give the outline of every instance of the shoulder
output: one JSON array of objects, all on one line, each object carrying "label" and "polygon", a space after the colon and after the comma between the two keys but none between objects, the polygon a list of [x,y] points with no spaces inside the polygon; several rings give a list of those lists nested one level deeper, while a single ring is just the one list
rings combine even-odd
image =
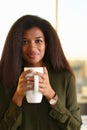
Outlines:
[{"label": "shoulder", "polygon": [[71,78],[75,78],[75,77],[70,71],[66,70],[62,70],[59,74],[65,78],[70,79]]},{"label": "shoulder", "polygon": [[55,77],[58,77],[66,79],[75,78],[73,74],[69,71],[65,69],[64,69],[59,72],[55,72],[51,67],[48,71],[49,73],[50,74]]}]

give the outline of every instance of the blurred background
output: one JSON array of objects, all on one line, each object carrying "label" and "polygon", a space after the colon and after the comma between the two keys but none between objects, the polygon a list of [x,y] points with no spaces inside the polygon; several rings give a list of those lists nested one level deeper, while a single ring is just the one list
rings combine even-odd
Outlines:
[{"label": "blurred background", "polygon": [[6,0],[8,1],[4,0],[0,3],[0,59],[1,57],[1,56],[5,40],[8,32],[12,24],[21,16],[27,14],[31,14],[36,15],[42,17],[46,19],[53,25],[59,36],[64,52],[72,67],[74,71],[76,76],[77,92],[77,96],[78,102],[80,106],[82,115],[86,115],[87,113],[86,106],[87,108],[87,0]]}]

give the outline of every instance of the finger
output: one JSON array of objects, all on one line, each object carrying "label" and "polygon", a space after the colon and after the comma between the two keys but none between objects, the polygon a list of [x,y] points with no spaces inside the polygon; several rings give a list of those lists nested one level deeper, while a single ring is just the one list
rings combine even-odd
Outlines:
[{"label": "finger", "polygon": [[20,78],[19,81],[19,83],[26,83],[28,79],[26,78]]},{"label": "finger", "polygon": [[45,67],[43,67],[44,71],[44,74],[48,74],[47,68]]},{"label": "finger", "polygon": [[33,72],[33,70],[25,70],[27,71],[23,71],[20,76],[22,78],[27,76],[28,74]]},{"label": "finger", "polygon": [[27,70],[23,72],[23,76],[25,76],[25,77],[31,74],[32,75],[33,70]]},{"label": "finger", "polygon": [[21,92],[29,90],[33,90],[34,88],[34,84],[32,83],[23,83],[25,84],[21,84],[19,88],[21,90],[23,91]]},{"label": "finger", "polygon": [[22,87],[29,85],[34,84],[34,79],[30,77],[25,77],[27,78],[20,79],[19,83],[17,83],[21,85],[19,86],[24,86]]}]

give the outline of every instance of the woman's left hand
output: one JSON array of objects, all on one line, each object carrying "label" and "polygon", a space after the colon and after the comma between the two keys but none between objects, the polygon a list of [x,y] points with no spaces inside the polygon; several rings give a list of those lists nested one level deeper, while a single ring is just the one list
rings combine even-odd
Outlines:
[{"label": "woman's left hand", "polygon": [[44,73],[43,74],[41,73],[36,73],[38,74],[40,78],[39,79],[39,91],[49,100],[55,95],[55,91],[52,89],[49,79],[48,72],[45,66],[44,69]]}]

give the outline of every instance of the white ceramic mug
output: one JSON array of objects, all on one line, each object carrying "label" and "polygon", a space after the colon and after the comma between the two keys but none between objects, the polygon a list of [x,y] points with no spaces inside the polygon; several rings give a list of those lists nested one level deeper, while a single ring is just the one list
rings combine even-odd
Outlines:
[{"label": "white ceramic mug", "polygon": [[34,90],[30,90],[26,92],[26,98],[28,103],[40,103],[42,101],[42,97],[43,97],[42,93],[38,91],[39,85],[39,76],[38,75],[34,75],[34,72],[38,72],[43,73],[43,67],[24,67],[24,71],[29,70],[33,70],[33,72],[26,75],[27,76],[34,76]]}]

